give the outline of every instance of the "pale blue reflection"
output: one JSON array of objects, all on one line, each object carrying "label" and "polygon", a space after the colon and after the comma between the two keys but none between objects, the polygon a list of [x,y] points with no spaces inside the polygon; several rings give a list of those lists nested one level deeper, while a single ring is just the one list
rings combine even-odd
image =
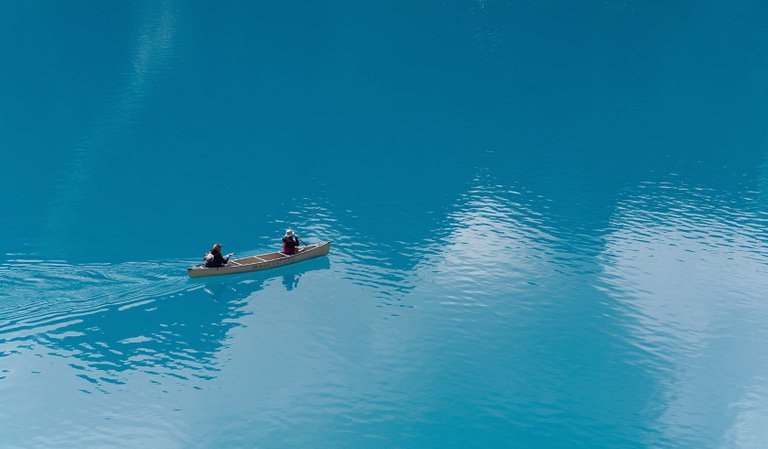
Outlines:
[{"label": "pale blue reflection", "polygon": [[710,189],[695,187],[673,176],[664,181],[644,183],[628,191],[625,198],[617,204],[600,260],[602,265],[601,283],[626,317],[624,325],[630,330],[630,342],[645,350],[650,358],[645,363],[659,365],[656,378],[663,401],[655,426],[667,441],[707,444],[714,440],[728,447],[756,447],[748,442],[768,418],[768,397],[761,386],[768,374],[768,350],[761,343],[768,335],[763,325],[768,319],[768,312],[761,293],[768,289],[768,243],[759,211],[745,209],[742,204]]},{"label": "pale blue reflection", "polygon": [[119,151],[120,140],[123,134],[134,130],[136,117],[142,110],[160,71],[166,68],[173,56],[175,28],[174,8],[169,0],[140,5],[134,40],[127,63],[115,76],[116,90],[105,94],[111,99],[104,101],[104,109],[97,111],[94,122],[83,128],[81,140],[70,149],[70,157],[51,182],[54,192],[52,199],[46,206],[47,212],[44,219],[44,239],[57,241],[73,227],[80,225],[76,220],[77,212],[92,207],[87,203],[98,187],[94,185],[93,179],[104,168],[103,163],[109,154]]},{"label": "pale blue reflection", "polygon": [[544,217],[531,202],[530,193],[501,185],[491,177],[480,175],[474,179],[471,188],[457,199],[441,228],[434,233],[440,236],[439,243],[424,254],[414,269],[420,290],[439,288],[445,304],[482,307],[491,305],[482,303],[485,291],[492,285],[508,294],[523,290],[532,283],[539,281],[550,272],[545,268],[553,262],[556,240]]},{"label": "pale blue reflection", "polygon": [[[59,263],[62,272],[88,273],[94,279],[120,279],[125,285],[123,289],[105,282],[90,285],[84,276],[80,284],[48,274],[46,280],[81,286],[82,291],[60,292],[57,299],[37,308],[22,307],[29,315],[18,312],[0,328],[0,359],[7,368],[0,373],[0,390],[6,400],[20,404],[12,413],[1,416],[11,430],[4,434],[5,441],[21,443],[30,432],[35,432],[30,444],[49,447],[77,441],[80,447],[117,439],[127,446],[152,441],[156,444],[189,446],[190,428],[166,417],[169,412],[194,409],[194,403],[186,403],[186,396],[212,387],[227,365],[235,330],[243,326],[245,317],[254,312],[253,303],[259,301],[257,294],[267,285],[284,287],[285,278],[294,280],[287,293],[302,293],[302,283],[295,281],[312,273],[330,270],[330,261],[326,258],[275,271],[197,282],[179,276],[184,267],[175,265],[169,278],[151,280],[147,275],[159,267],[147,264],[124,264],[130,266],[73,266]],[[101,404],[102,433],[82,427],[94,409],[90,407],[71,409],[63,415],[34,403],[25,403],[21,398],[33,389],[39,396],[60,404]],[[16,272],[19,279],[32,281],[43,271],[34,271],[26,262],[3,268]],[[11,298],[23,298],[24,287],[17,285]],[[46,417],[46,428],[35,428],[36,418]],[[121,419],[121,409],[133,409],[128,421]],[[131,287],[126,271],[133,273],[137,286]],[[112,396],[109,401],[85,397]],[[141,427],[139,435],[131,435]]]}]

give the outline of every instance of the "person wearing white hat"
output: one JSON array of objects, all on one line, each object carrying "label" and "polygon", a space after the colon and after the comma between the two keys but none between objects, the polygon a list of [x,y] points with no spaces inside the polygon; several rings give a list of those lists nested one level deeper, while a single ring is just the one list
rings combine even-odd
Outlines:
[{"label": "person wearing white hat", "polygon": [[283,253],[288,255],[297,254],[298,250],[301,240],[291,229],[287,229],[285,235],[282,239],[283,245]]}]

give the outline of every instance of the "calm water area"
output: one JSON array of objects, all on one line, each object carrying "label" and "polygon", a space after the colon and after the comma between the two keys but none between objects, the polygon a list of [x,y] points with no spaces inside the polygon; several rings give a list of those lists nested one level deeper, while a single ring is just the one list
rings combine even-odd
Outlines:
[{"label": "calm water area", "polygon": [[[0,17],[0,448],[590,448],[765,449],[768,445],[768,3],[760,1],[398,1],[386,2],[124,1],[3,2]],[[216,241],[243,256],[276,250],[288,226],[309,242],[333,241],[329,256],[265,272],[191,280],[186,272]]]}]

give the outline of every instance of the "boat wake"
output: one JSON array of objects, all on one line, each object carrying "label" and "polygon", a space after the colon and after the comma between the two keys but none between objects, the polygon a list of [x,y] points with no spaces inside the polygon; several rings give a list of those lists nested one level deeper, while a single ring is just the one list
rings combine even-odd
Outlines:
[{"label": "boat wake", "polygon": [[162,296],[170,296],[190,288],[183,277],[183,264],[162,262],[75,265],[62,261],[16,259],[0,264],[0,341],[7,341],[38,332],[42,327],[49,331],[60,329],[77,317],[93,314],[108,308],[127,307],[135,303],[143,303]]}]

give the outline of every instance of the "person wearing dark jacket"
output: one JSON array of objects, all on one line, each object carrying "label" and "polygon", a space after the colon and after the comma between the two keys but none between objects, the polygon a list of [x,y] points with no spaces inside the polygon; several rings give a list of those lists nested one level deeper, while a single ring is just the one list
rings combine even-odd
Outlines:
[{"label": "person wearing dark jacket", "polygon": [[282,239],[283,245],[283,253],[289,255],[298,253],[298,248],[300,244],[301,240],[291,229],[287,229],[285,235]]},{"label": "person wearing dark jacket", "polygon": [[229,259],[232,255],[232,253],[225,256],[222,255],[221,252],[222,245],[216,243],[209,252],[205,255],[204,260],[204,265],[208,268],[219,267],[223,266],[228,263]]}]

